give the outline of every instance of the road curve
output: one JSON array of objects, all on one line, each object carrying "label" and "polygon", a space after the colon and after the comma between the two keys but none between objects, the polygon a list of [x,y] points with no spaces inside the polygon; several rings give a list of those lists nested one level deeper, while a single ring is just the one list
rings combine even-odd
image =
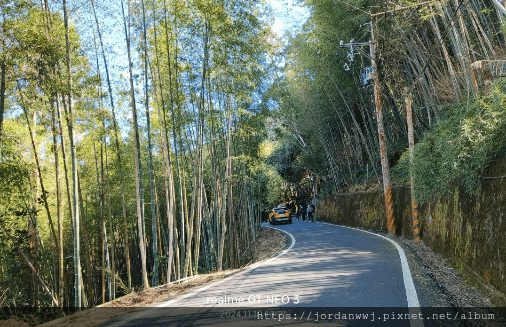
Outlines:
[{"label": "road curve", "polygon": [[[372,233],[335,225],[294,220],[292,224],[276,226],[279,230],[286,232],[289,236],[289,247],[278,256],[254,265],[239,273],[155,305],[156,308],[177,308],[182,312],[183,308],[218,309],[230,307],[251,308],[320,308],[324,307],[341,308],[405,308],[418,302],[415,289],[406,291],[406,274],[410,274],[406,262],[404,267],[401,259],[403,255],[391,240]],[[167,320],[168,312],[153,309],[151,312],[147,310],[104,326],[143,326],[156,325],[157,318],[180,326],[184,320],[178,320],[170,313],[171,318]],[[214,325],[208,321],[201,325]],[[244,320],[238,325],[246,325]],[[195,326],[200,324],[188,324],[188,326]]]}]

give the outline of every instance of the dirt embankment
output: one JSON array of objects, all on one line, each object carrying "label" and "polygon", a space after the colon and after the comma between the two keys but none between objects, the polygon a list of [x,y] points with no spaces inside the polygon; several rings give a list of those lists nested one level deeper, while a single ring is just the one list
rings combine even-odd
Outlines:
[{"label": "dirt embankment", "polygon": [[[210,282],[217,279],[223,278],[240,270],[235,269],[194,276],[182,282],[167,284],[141,291],[132,293],[99,306],[86,310],[55,320],[45,323],[39,326],[50,327],[63,326],[88,327],[95,326],[115,317],[126,314],[136,308],[143,307],[165,300],[186,291]],[[253,252],[253,258],[251,263],[258,262],[270,258],[278,253],[286,247],[286,238],[284,234],[271,228],[262,227],[259,232]],[[6,321],[0,321],[0,327],[25,327],[37,325],[35,318],[28,324],[26,316],[23,321],[12,318]]]}]

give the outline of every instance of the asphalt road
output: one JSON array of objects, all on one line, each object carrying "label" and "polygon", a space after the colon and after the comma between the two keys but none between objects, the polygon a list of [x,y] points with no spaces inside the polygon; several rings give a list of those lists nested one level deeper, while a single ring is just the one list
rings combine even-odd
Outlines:
[{"label": "asphalt road", "polygon": [[[302,222],[294,219],[293,224],[274,226],[287,234],[289,246],[280,255],[254,265],[241,272],[158,304],[152,308],[139,311],[106,324],[102,326],[222,326],[226,324],[236,326],[270,326],[297,323],[322,323],[322,317],[328,318],[332,314],[332,320],[323,321],[334,326],[357,324],[357,319],[349,320],[348,313],[373,313],[361,322],[367,326],[375,320],[373,308],[382,308],[381,315],[391,313],[392,320],[384,323],[390,326],[410,325],[407,321],[395,320],[400,308],[406,308],[402,314],[417,313],[408,307],[418,307],[418,301],[403,251],[391,241],[382,236],[350,228],[322,223]],[[381,314],[377,313],[376,322]],[[334,310],[326,312],[325,308]]]}]

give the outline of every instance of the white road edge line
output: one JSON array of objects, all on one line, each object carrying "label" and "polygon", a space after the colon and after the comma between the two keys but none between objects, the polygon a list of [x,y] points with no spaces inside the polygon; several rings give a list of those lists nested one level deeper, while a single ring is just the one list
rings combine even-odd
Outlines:
[{"label": "white road edge line", "polygon": [[413,281],[409,265],[406,258],[405,253],[398,243],[385,236],[368,231],[352,227],[341,225],[332,224],[324,222],[319,222],[317,223],[325,224],[338,227],[343,227],[374,235],[382,238],[387,240],[393,244],[396,248],[398,252],[400,258],[403,275],[403,277],[408,305],[408,307],[413,308],[419,308],[419,303],[417,293]]},{"label": "white road edge line", "polygon": [[[291,244],[289,247],[270,259],[256,263],[252,265],[240,272],[232,275],[216,282],[210,284],[206,286],[182,295],[173,300],[167,301],[154,306],[150,306],[146,308],[159,308],[166,307],[170,305],[174,304],[186,298],[208,289],[212,287],[220,284],[231,279],[244,274],[279,257],[284,255],[293,248],[296,242],[294,236],[290,233],[286,231],[276,228],[268,226],[263,226],[265,227],[275,229],[279,231],[283,232],[289,235],[291,239]],[[122,320],[108,327],[117,327],[122,326],[127,323],[133,320],[139,319],[149,314],[149,310],[145,310]]]},{"label": "white road edge line", "polygon": [[164,307],[175,303],[181,300],[220,284],[230,279],[244,274],[258,267],[276,259],[277,258],[284,255],[293,248],[296,242],[294,236],[288,232],[274,227],[265,226],[265,227],[275,229],[279,231],[283,232],[289,235],[291,239],[291,244],[289,247],[270,259],[256,263],[248,267],[242,271],[234,274],[221,280],[190,292],[170,301],[164,302],[154,307]]}]

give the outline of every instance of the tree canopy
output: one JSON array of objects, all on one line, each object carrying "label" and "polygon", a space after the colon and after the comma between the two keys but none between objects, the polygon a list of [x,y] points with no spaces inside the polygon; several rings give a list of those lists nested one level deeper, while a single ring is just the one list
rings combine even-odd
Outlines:
[{"label": "tree canopy", "polygon": [[[251,261],[251,249],[262,220],[273,206],[284,203],[290,206],[346,190],[361,182],[382,183],[381,140],[388,146],[387,164],[394,167],[394,178],[401,183],[413,176],[416,199],[422,202],[435,192],[446,192],[450,183],[460,179],[471,193],[478,186],[488,165],[505,151],[504,134],[505,86],[499,75],[504,75],[504,13],[490,0],[416,2],[403,0],[390,1],[356,0],[339,1],[315,0],[302,1],[311,14],[301,30],[281,37],[272,30],[271,9],[262,1],[163,0],[60,2],[21,0],[0,3],[0,290],[0,306],[90,307],[138,289],[151,287],[204,272],[240,267]],[[407,103],[412,99],[416,143],[413,160],[409,161]],[[383,109],[384,140],[379,139],[377,107]],[[377,81],[376,103],[373,88],[373,76]]]}]

